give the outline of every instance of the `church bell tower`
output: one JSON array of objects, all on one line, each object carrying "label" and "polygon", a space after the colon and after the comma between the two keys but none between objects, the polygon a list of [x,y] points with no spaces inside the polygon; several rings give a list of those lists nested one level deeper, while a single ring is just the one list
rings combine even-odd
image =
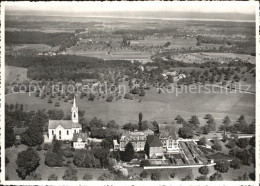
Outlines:
[{"label": "church bell tower", "polygon": [[78,123],[78,107],[76,105],[76,101],[74,96],[74,98],[73,107],[71,108],[72,118],[71,118],[73,123]]}]

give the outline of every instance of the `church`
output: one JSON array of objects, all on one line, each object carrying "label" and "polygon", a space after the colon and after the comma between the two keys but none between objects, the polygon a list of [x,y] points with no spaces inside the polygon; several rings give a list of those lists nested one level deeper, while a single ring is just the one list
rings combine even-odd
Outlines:
[{"label": "church", "polygon": [[78,108],[76,105],[76,101],[74,96],[74,100],[73,105],[71,109],[71,120],[49,120],[48,128],[48,132],[49,140],[53,140],[54,136],[56,136],[56,139],[59,140],[67,140],[72,141],[74,133],[80,133],[81,129],[82,131],[82,127],[79,123],[78,114]]}]

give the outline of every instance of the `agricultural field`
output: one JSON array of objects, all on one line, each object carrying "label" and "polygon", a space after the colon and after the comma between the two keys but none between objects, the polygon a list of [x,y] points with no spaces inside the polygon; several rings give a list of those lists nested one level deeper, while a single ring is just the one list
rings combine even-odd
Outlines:
[{"label": "agricultural field", "polygon": [[197,40],[194,38],[186,38],[188,39],[180,38],[173,38],[168,37],[164,38],[146,38],[143,40],[134,40],[130,42],[130,45],[151,46],[163,46],[168,42],[172,43],[167,47],[169,48],[173,48],[192,47],[196,46],[196,44]]},{"label": "agricultural field", "polygon": [[147,60],[150,58],[150,54],[146,52],[130,51],[112,51],[109,53],[106,51],[89,51],[79,50],[75,51],[71,50],[69,50],[68,49],[67,54],[74,55],[76,55],[92,57],[100,58],[106,60]]},{"label": "agricultural field", "polygon": [[231,60],[242,59],[240,60],[247,61],[253,63],[255,63],[256,58],[253,56],[245,54],[224,53],[212,53],[203,52],[199,53],[190,53],[175,55],[174,54],[173,59],[187,63],[203,63],[210,60],[215,60],[221,62],[227,62]]},{"label": "agricultural field", "polygon": [[8,84],[14,82],[14,81],[19,82],[23,81],[27,79],[27,73],[28,69],[19,67],[9,66],[5,66],[5,80],[6,84]]},{"label": "agricultural field", "polygon": [[47,52],[51,51],[53,52],[58,50],[59,46],[53,47],[50,46],[45,44],[21,44],[17,45],[11,45],[7,46],[7,48],[12,50],[14,51],[18,51],[22,49],[35,50],[39,52],[45,52],[49,51]]}]

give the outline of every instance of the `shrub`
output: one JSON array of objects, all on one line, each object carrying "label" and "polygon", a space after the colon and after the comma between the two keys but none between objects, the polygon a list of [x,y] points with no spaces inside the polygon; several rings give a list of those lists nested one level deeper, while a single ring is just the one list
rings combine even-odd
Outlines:
[{"label": "shrub", "polygon": [[170,175],[171,178],[175,178],[176,175],[175,172],[172,172]]},{"label": "shrub", "polygon": [[216,170],[222,173],[228,172],[229,168],[229,162],[226,160],[218,160],[216,163],[215,167],[214,165],[215,170]]},{"label": "shrub", "polygon": [[44,150],[49,150],[50,149],[50,145],[46,143],[45,143],[43,147]]},{"label": "shrub", "polygon": [[239,169],[240,167],[241,161],[237,158],[233,159],[230,163],[230,167],[234,169]]},{"label": "shrub", "polygon": [[129,93],[126,93],[124,98],[127,99],[133,100],[133,96]]},{"label": "shrub", "polygon": [[54,174],[52,174],[48,177],[48,181],[57,180],[58,180],[58,176]]},{"label": "shrub", "polygon": [[150,166],[149,160],[141,160],[140,165],[140,167],[149,166]]},{"label": "shrub", "polygon": [[223,179],[222,175],[219,173],[218,172],[214,173],[214,174],[210,176],[210,181],[222,181]]},{"label": "shrub", "polygon": [[36,149],[37,151],[41,151],[42,150],[42,146],[40,145],[38,145]]},{"label": "shrub", "polygon": [[148,174],[148,172],[144,170],[140,175],[141,178],[147,178]]},{"label": "shrub", "polygon": [[207,175],[209,172],[209,168],[206,166],[201,167],[199,169],[199,173],[203,175]]},{"label": "shrub", "polygon": [[160,180],[161,176],[160,172],[152,172],[151,176],[151,180],[156,180],[156,181]]},{"label": "shrub", "polygon": [[58,103],[57,101],[55,104],[55,107],[59,107],[60,105],[59,101]]},{"label": "shrub", "polygon": [[64,150],[63,151],[63,155],[67,158],[72,158],[74,154],[72,150],[73,149],[68,148]]},{"label": "shrub", "polygon": [[93,178],[93,176],[87,173],[83,176],[83,180],[92,180]]}]

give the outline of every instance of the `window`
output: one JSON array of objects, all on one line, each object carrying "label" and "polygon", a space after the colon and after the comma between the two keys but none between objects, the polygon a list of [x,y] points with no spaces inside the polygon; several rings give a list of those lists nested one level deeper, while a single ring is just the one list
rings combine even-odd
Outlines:
[{"label": "window", "polygon": [[67,135],[69,135],[69,130],[67,130]]},{"label": "window", "polygon": [[54,130],[52,130],[52,135],[54,135]]},{"label": "window", "polygon": [[59,135],[61,135],[61,131],[59,131]]},{"label": "window", "polygon": [[74,133],[76,133],[76,130],[74,130]]}]

